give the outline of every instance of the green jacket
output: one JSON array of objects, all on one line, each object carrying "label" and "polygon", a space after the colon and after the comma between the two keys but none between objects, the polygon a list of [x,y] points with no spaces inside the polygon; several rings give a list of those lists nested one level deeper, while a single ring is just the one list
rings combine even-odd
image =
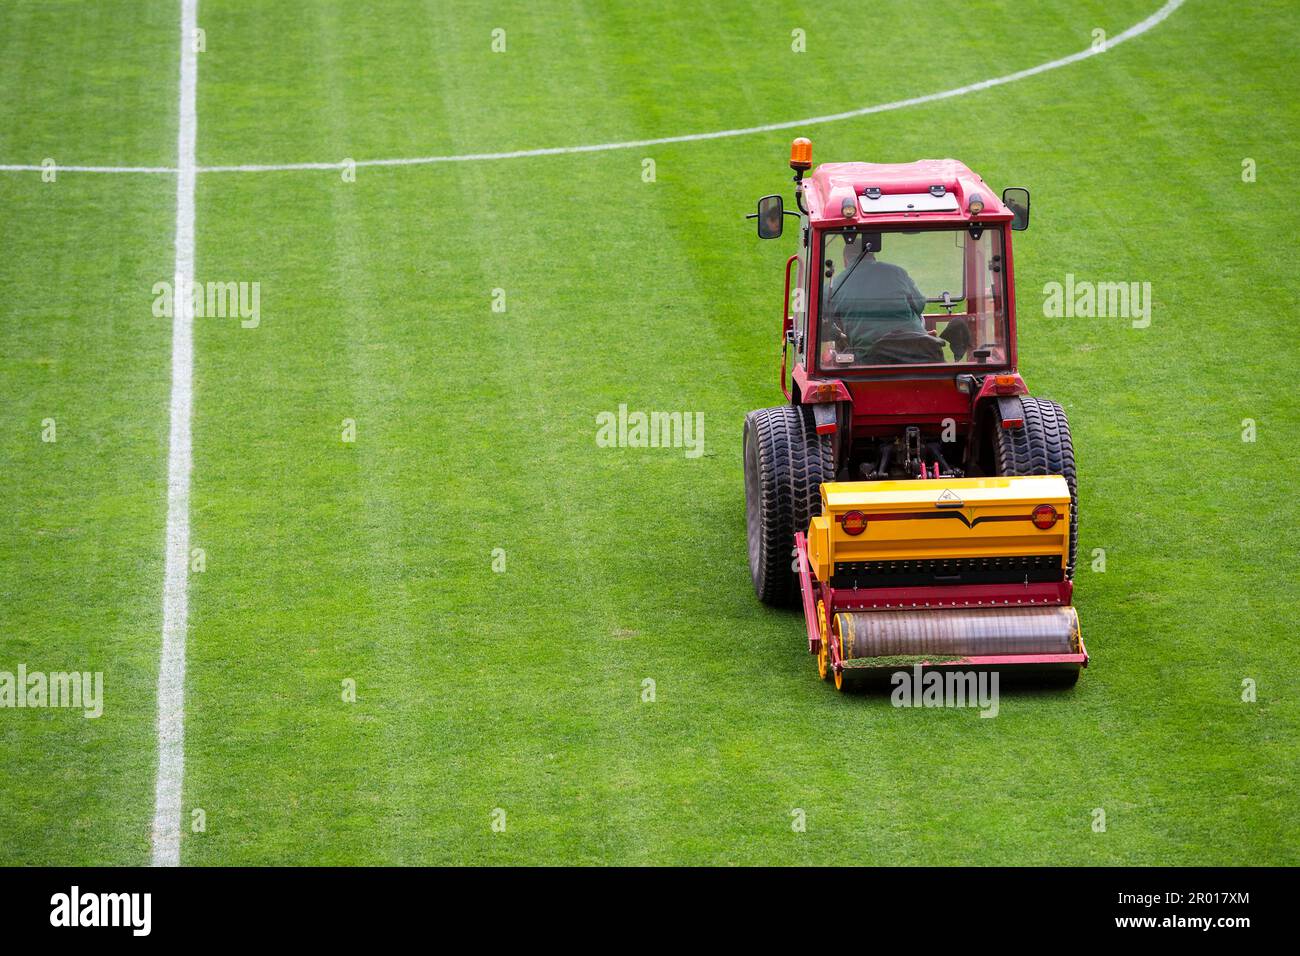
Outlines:
[{"label": "green jacket", "polygon": [[900,266],[875,260],[862,259],[854,266],[847,267],[834,277],[831,284],[828,313],[834,325],[841,326],[848,338],[850,349],[856,353],[864,353],[883,335],[894,330],[925,331],[921,318],[926,303],[923,295],[905,270]]}]

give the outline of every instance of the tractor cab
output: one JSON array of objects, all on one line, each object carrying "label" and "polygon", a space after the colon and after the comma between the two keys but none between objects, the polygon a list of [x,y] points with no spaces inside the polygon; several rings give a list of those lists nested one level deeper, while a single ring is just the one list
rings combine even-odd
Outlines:
[{"label": "tractor cab", "polygon": [[[895,436],[905,426],[919,427],[928,441],[947,421],[964,433],[977,426],[978,403],[971,400],[988,385],[999,394],[1021,393],[1024,387],[1017,374],[1011,233],[1029,226],[1029,193],[1021,188],[1004,189],[1001,198],[969,167],[955,160],[926,160],[904,164],[826,163],[812,170],[810,142],[796,139],[791,154],[797,212],[786,210],[780,194],[761,198],[756,216],[761,239],[782,237],[787,217],[798,217],[797,246],[786,265],[781,378],[783,393],[796,404],[822,405],[826,394],[848,404],[837,408],[833,423],[822,407],[818,427],[836,434],[837,451],[873,455],[871,441]],[[967,442],[950,451],[965,459]]]},{"label": "tractor cab", "polygon": [[[795,366],[804,365],[809,377],[870,377],[922,369],[981,374],[1015,368],[1014,297],[1010,232],[1028,227],[1028,191],[1008,188],[1000,201],[982,179],[960,162],[944,159],[901,164],[845,163],[823,164],[805,181],[802,174],[811,163],[794,155],[800,245],[788,265],[792,302],[787,305],[787,338],[795,350]],[[765,239],[781,236],[786,212],[779,194],[759,200],[759,235]]]}]

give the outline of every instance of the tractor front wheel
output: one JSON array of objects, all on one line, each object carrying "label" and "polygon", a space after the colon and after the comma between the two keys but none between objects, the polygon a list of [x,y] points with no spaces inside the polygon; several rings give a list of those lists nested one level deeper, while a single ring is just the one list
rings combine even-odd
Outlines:
[{"label": "tractor front wheel", "polygon": [[786,405],[749,412],[744,424],[744,464],[748,553],[753,586],[760,600],[770,605],[791,606],[800,596],[794,553],[794,532],[807,531],[810,519],[820,513],[820,484],[834,479],[834,452],[831,436],[817,434],[811,409],[802,406]]}]

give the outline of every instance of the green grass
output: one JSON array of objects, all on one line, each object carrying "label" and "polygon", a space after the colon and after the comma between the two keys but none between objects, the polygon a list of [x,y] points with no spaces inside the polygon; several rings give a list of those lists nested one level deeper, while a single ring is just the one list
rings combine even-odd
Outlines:
[{"label": "green grass", "polygon": [[[191,534],[208,567],[191,577],[184,810],[204,809],[207,832],[183,834],[184,863],[1243,864],[1297,862],[1298,679],[1291,663],[1297,604],[1294,499],[1297,346],[1285,320],[1294,246],[1297,29],[1283,1],[1225,12],[1192,0],[1164,24],[1105,55],[1018,83],[926,106],[810,128],[817,161],[957,156],[995,184],[1031,187],[1035,222],[1016,244],[1022,370],[1033,392],[1062,401],[1071,417],[1081,474],[1080,619],[1094,662],[1072,692],[1005,691],[996,720],[972,710],[893,709],[886,694],[842,696],[817,679],[799,616],[758,606],[746,568],[739,437],[746,410],[775,403],[780,269],[792,243],[759,243],[743,217],[759,194],[787,190],[786,133],[583,155],[358,171],[201,175],[197,194],[198,278],[261,283],[261,326],[197,319]],[[1146,17],[1158,1],[938,4],[922,20],[909,2],[771,7],[538,3],[507,11],[429,3],[202,2],[207,51],[199,56],[199,162],[209,165],[459,153],[626,140],[792,119],[954,87],[1069,54]],[[106,671],[105,717],[0,710],[2,862],[147,862],[165,502],[169,326],[149,314],[149,286],[171,272],[172,178],[3,173],[0,481],[9,504],[0,538],[0,665],[86,666]],[[80,5],[13,3],[0,12],[0,69],[10,88],[43,88],[41,111],[0,103],[0,162],[174,162],[176,4],[122,4],[95,30]],[[1153,283],[1154,321],[1042,318],[1041,288],[1066,276]],[[619,407],[704,414],[705,452],[597,447],[596,416]],[[47,407],[71,420],[55,447],[38,442]],[[78,47],[56,46],[41,17],[77,23]],[[790,53],[793,28],[807,30],[809,53]],[[507,29],[507,53],[489,51],[494,27]],[[1240,181],[1244,157],[1258,161],[1258,182]],[[1258,681],[1258,703],[1240,701],[1245,677]],[[792,809],[807,812],[807,833],[791,832]],[[1242,419],[1257,421],[1257,441],[1241,442]],[[84,110],[90,87],[110,106]]]},{"label": "green grass", "polygon": [[[0,710],[0,862],[13,863],[131,864],[148,860],[156,752],[154,722],[160,615],[171,323],[151,315],[152,284],[170,275],[176,184],[167,178],[107,177],[0,173],[0,498],[0,671],[103,672],[104,713],[92,720],[73,710]],[[7,4],[0,19],[0,163],[166,163],[174,149],[175,16],[130,2],[92,4]]]}]

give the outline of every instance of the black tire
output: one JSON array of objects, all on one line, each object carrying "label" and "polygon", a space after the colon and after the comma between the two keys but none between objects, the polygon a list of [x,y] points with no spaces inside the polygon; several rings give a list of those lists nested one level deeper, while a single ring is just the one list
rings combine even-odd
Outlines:
[{"label": "black tire", "polygon": [[817,434],[811,409],[802,406],[786,405],[749,412],[744,424],[744,461],[748,554],[754,589],[761,602],[776,606],[791,606],[799,596],[798,577],[794,567],[794,533],[807,530],[810,519],[821,512],[820,483],[834,479],[834,452],[832,436]]},{"label": "black tire", "polygon": [[995,443],[998,476],[1061,475],[1065,477],[1070,493],[1069,555],[1065,577],[1072,581],[1076,563],[1078,518],[1078,501],[1075,462],[1068,422],[1063,408],[1054,401],[1021,396],[1024,424],[1022,428],[1004,429],[997,425]]}]

